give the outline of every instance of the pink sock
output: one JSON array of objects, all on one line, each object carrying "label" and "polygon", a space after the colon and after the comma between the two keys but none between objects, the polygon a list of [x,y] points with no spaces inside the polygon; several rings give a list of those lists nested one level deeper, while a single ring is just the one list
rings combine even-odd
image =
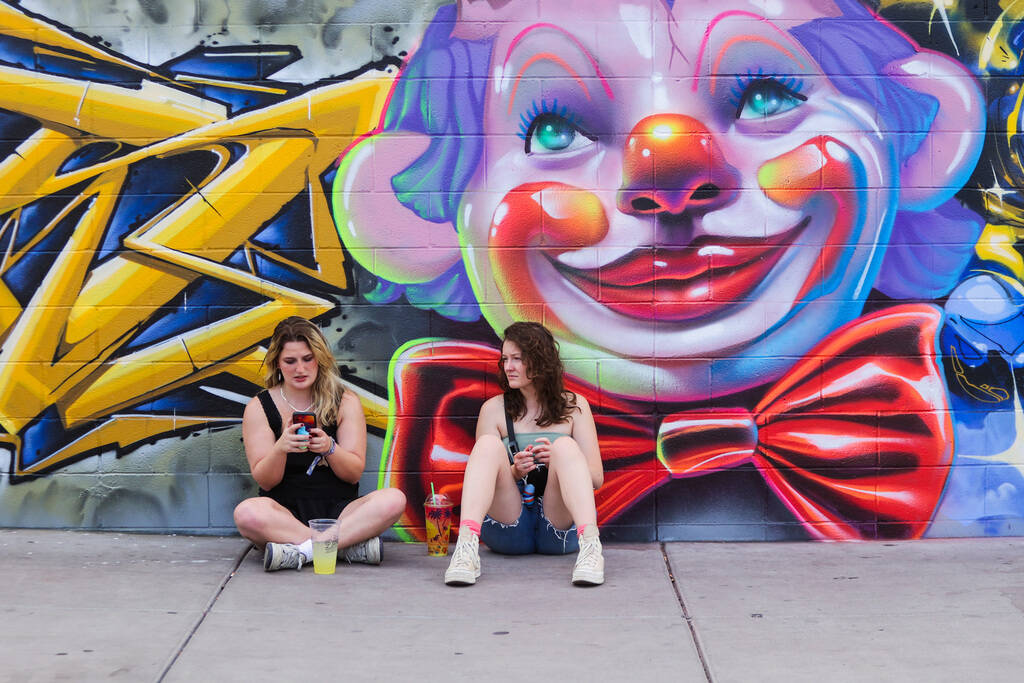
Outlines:
[{"label": "pink sock", "polygon": [[475,536],[479,537],[481,530],[481,523],[471,520],[462,520],[460,524],[460,529],[465,528],[469,529]]},{"label": "pink sock", "polygon": [[578,538],[582,538],[585,528],[589,525],[585,524],[582,524],[577,527],[577,532]]}]

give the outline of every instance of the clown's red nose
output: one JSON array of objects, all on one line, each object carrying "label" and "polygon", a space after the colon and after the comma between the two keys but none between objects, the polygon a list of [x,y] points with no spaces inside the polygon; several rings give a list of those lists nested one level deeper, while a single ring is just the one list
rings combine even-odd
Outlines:
[{"label": "clown's red nose", "polygon": [[686,211],[706,211],[730,202],[739,186],[739,173],[727,164],[710,131],[701,123],[692,117],[676,114],[657,114],[645,118],[636,124],[626,141],[623,159],[623,181],[617,197],[618,210],[630,214],[659,213],[681,214]]}]

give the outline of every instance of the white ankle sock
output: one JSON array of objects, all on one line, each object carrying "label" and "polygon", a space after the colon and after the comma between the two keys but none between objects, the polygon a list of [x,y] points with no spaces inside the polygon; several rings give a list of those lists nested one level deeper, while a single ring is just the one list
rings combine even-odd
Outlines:
[{"label": "white ankle sock", "polygon": [[312,562],[312,539],[308,539],[297,546],[298,549],[302,554],[306,563]]}]

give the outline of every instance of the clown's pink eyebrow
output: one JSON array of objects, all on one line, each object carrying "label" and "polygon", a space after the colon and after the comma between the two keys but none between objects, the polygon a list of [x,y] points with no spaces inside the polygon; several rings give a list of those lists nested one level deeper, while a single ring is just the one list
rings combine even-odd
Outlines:
[{"label": "clown's pink eyebrow", "polygon": [[563,34],[577,46],[590,63],[599,79],[608,98],[614,100],[614,95],[595,58],[579,39],[561,27],[550,23],[538,23],[525,28],[516,35],[510,43],[503,63],[503,67],[507,65],[513,50],[525,37],[529,32],[543,28],[553,29]]},{"label": "clown's pink eyebrow", "polygon": [[[760,42],[777,49],[798,64],[802,68],[806,68],[799,58],[794,55],[791,51],[781,44],[771,39],[755,35],[748,35],[746,36],[736,36],[730,39],[723,45],[718,54],[712,69],[712,74],[718,73],[719,66],[726,53],[734,43],[741,42]],[[710,93],[714,94],[717,83],[717,79],[713,79],[711,83]]]},{"label": "clown's pink eyebrow", "polygon": [[[730,10],[719,14],[710,21],[704,33],[698,52],[698,56],[694,71],[694,80],[691,88],[695,93],[698,89],[699,83],[697,79],[700,73],[700,70],[704,55],[711,35],[718,23],[728,18],[736,16],[743,16],[753,18],[766,23],[773,29],[780,34],[788,37],[788,34],[765,17],[752,12],[740,10]],[[721,60],[721,50],[720,55],[716,64]]]},{"label": "clown's pink eyebrow", "polygon": [[564,68],[581,87],[587,99],[590,100],[591,96],[583,80],[568,63],[558,56],[551,53],[540,53],[531,57],[521,68],[516,77],[509,99],[508,112],[511,113],[517,90],[523,74],[530,66],[536,62],[544,60],[549,60],[554,62]]}]

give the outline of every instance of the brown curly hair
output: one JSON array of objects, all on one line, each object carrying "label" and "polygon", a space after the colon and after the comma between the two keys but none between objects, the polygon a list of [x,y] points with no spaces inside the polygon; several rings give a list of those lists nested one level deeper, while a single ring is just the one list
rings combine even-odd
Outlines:
[{"label": "brown curly hair", "polygon": [[282,383],[278,373],[278,360],[286,342],[305,342],[316,359],[318,368],[317,377],[312,387],[312,411],[316,414],[318,426],[333,424],[337,420],[338,411],[345,388],[329,345],[319,328],[308,320],[299,316],[291,316],[278,323],[274,331],[263,363],[265,384],[268,390]]},{"label": "brown curly hair", "polygon": [[[539,428],[566,421],[576,409],[576,395],[564,387],[564,371],[557,343],[551,334],[543,325],[533,322],[515,322],[504,331],[504,341],[514,342],[521,350],[526,372],[536,389],[541,411],[536,421]],[[503,389],[506,409],[515,420],[522,418],[526,412],[525,400],[519,389],[510,389],[503,362],[498,359],[499,385]]]}]

